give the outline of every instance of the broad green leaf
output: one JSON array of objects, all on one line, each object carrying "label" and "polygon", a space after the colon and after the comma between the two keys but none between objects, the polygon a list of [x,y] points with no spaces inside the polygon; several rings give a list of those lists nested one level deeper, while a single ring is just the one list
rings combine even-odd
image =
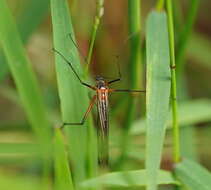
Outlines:
[{"label": "broad green leaf", "polygon": [[146,151],[146,168],[148,181],[147,182],[147,190],[156,190],[157,188],[158,173],[162,154],[162,148],[164,140],[166,126],[166,122],[168,115],[169,109],[170,87],[171,78],[170,73],[170,67],[169,46],[166,14],[164,12],[160,12],[152,11],[148,17],[147,22],[146,40],[147,62],[147,85],[146,92],[147,90],[146,99],[146,124],[147,128]]},{"label": "broad green leaf", "polygon": [[[207,122],[211,120],[211,101],[207,99],[201,99],[199,100],[193,100],[185,101],[179,104],[178,107],[178,112],[179,124],[180,126],[184,126],[196,124],[202,122]],[[141,120],[136,121],[132,127],[131,131],[130,131],[132,135],[137,135],[146,131],[146,121],[145,119],[141,119]],[[172,121],[172,115],[170,112],[168,115],[167,127],[171,127]]]},{"label": "broad green leaf", "polygon": [[198,163],[195,162],[190,160],[184,159],[181,163],[177,164],[175,170],[176,177],[185,185],[187,186],[192,190],[210,190],[211,188],[211,173]]},{"label": "broad green leaf", "polygon": [[64,138],[62,135],[61,131],[58,129],[56,129],[55,132],[54,152],[54,161],[55,179],[55,183],[56,189],[61,190],[66,190],[64,189],[72,190],[74,189],[71,175],[69,167],[67,152],[66,151],[64,142]]},{"label": "broad green leaf", "polygon": [[46,112],[39,88],[34,74],[32,70],[27,57],[19,36],[18,32],[11,14],[9,9],[5,1],[6,0],[1,0],[0,3],[1,10],[0,13],[0,41],[7,59],[9,66],[17,88],[19,94],[21,99],[28,119],[36,134],[40,139],[45,140],[49,138],[50,130],[49,123],[46,117]]},{"label": "broad green leaf", "polygon": [[[58,84],[59,94],[61,105],[62,116],[63,122],[81,122],[84,114],[88,106],[88,97],[87,88],[82,85],[81,84],[76,76],[69,66],[59,54],[55,54],[56,62],[56,68],[57,78]],[[82,79],[83,72],[80,64],[80,60],[77,49],[68,35],[71,35],[73,39],[75,39],[67,2],[66,0],[51,0],[51,7],[53,28],[53,32],[54,48],[62,54],[63,54],[68,61],[71,62],[75,70]],[[86,169],[87,153],[93,157],[89,158],[89,168],[95,169],[97,162],[96,154],[90,154],[95,148],[94,146],[90,149],[91,140],[87,142],[87,133],[89,127],[92,127],[90,121],[86,121],[84,125],[72,126],[66,126],[65,131],[68,135],[68,139],[70,147],[70,158],[72,162],[74,176],[77,183],[78,182],[86,178]]]},{"label": "broad green leaf", "polygon": [[[112,187],[137,187],[146,186],[147,184],[147,179],[146,170],[134,170],[136,171],[120,172],[115,172],[106,174],[102,176],[90,179],[83,182],[81,184],[82,187],[95,187],[95,186]],[[170,172],[159,170],[157,184],[162,185],[172,184],[173,185],[180,185],[178,184],[180,183],[175,180]]]}]

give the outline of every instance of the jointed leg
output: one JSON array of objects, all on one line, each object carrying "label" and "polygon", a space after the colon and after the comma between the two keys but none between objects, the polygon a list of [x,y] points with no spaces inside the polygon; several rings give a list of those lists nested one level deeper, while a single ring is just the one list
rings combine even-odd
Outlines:
[{"label": "jointed leg", "polygon": [[74,46],[75,46],[79,53],[82,57],[86,63],[87,65],[87,60],[85,56],[82,54],[82,52],[77,44],[74,40],[70,32],[68,35],[70,38]]},{"label": "jointed leg", "polygon": [[69,123],[65,122],[63,123],[62,128],[68,125],[83,125],[86,120],[89,113],[92,109],[92,108],[95,103],[96,97],[98,96],[94,95],[93,98],[92,98],[88,108],[83,117],[81,121],[82,122],[72,123],[67,122]]},{"label": "jointed leg", "polygon": [[139,93],[146,92],[146,90],[137,90],[123,89],[110,89],[111,92],[124,92],[135,93]]},{"label": "jointed leg", "polygon": [[62,57],[64,61],[68,64],[75,75],[78,79],[81,84],[94,90],[96,90],[96,88],[95,87],[88,84],[82,81],[81,79],[73,67],[71,62],[66,59],[64,55],[57,50],[53,48],[54,53],[55,52]]},{"label": "jointed leg", "polygon": [[117,61],[118,73],[119,77],[116,79],[109,81],[108,84],[110,84],[121,80],[122,76],[121,74],[120,67],[119,63]]}]

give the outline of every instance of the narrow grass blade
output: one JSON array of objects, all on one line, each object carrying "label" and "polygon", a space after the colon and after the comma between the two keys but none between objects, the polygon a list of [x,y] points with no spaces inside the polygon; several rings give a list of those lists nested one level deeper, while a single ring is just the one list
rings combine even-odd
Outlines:
[{"label": "narrow grass blade", "polygon": [[[204,122],[208,122],[211,121],[211,101],[207,99],[201,99],[197,100],[183,101],[178,107],[179,126],[187,126],[196,124]],[[140,119],[134,123],[132,128],[130,132],[133,135],[137,135],[142,133],[146,131],[146,120],[144,119]],[[173,114],[169,113],[168,114],[167,126],[170,128],[172,123],[172,115]]]},{"label": "narrow grass blade", "polygon": [[[17,22],[18,31],[19,31],[21,39],[22,39],[23,43],[27,42],[28,39],[33,32],[38,26],[48,13],[49,6],[50,2],[50,0],[29,0],[31,1],[27,1],[23,11],[21,15],[19,15],[16,22]],[[3,80],[7,74],[8,72],[8,67],[4,56],[1,52],[0,54],[0,80]]]},{"label": "narrow grass blade", "polygon": [[64,189],[72,190],[74,189],[71,175],[69,167],[68,159],[66,150],[65,149],[64,139],[60,130],[56,128],[55,133],[54,152],[54,160],[55,178],[55,185],[56,189],[61,190],[66,190]]},{"label": "narrow grass blade", "polygon": [[88,71],[91,61],[93,50],[94,44],[96,37],[97,32],[100,22],[101,18],[103,17],[104,11],[104,0],[97,0],[96,5],[96,14],[94,23],[91,37],[89,48],[87,59],[86,73]]},{"label": "narrow grass blade", "polygon": [[[200,2],[200,0],[190,0],[189,3],[189,7],[188,11],[186,15],[186,21],[184,22],[182,31],[179,36],[177,45],[176,50],[176,57],[177,75],[178,83],[177,83],[179,95],[178,94],[179,99],[188,99],[188,94],[186,85],[184,72],[185,58],[186,48],[193,29],[194,22],[195,22]],[[179,157],[179,149],[179,145],[178,140],[179,138],[180,140],[180,144],[182,144],[182,151],[183,153],[185,149],[185,154],[192,155],[197,155],[197,153],[192,151],[195,149],[193,142],[186,143],[187,139],[192,140],[190,139],[194,140],[194,136],[190,136],[194,134],[194,128],[184,128],[182,136],[179,137],[179,135],[178,128],[175,127],[174,137],[174,142],[176,142],[174,147],[174,158],[175,162],[178,162],[180,158]],[[167,9],[170,16],[170,11],[172,15],[172,13],[171,8],[172,10],[172,1],[168,0],[167,3]],[[196,160],[196,157],[192,158]],[[173,18],[172,21],[173,23]],[[173,30],[173,25],[172,28]]]},{"label": "narrow grass blade", "polygon": [[170,77],[170,67],[169,46],[166,14],[164,12],[160,12],[152,11],[147,20],[146,46],[147,54],[147,89],[146,104],[147,118],[146,122],[147,126],[146,158],[146,165],[148,182],[147,183],[147,190],[157,190],[157,185],[158,173],[161,159],[162,147],[164,139],[166,125],[166,121],[168,116],[169,109],[170,87],[171,78]]},{"label": "narrow grass blade", "polygon": [[187,16],[186,22],[184,23],[184,27],[182,32],[180,33],[179,40],[177,46],[176,58],[177,72],[178,77],[180,76],[178,75],[183,75],[184,63],[185,63],[184,61],[186,50],[187,45],[193,29],[193,26],[195,22],[198,11],[199,6],[200,2],[200,0],[191,0],[190,3],[188,11]]},{"label": "narrow grass blade", "polygon": [[[84,187],[90,187],[101,186],[106,187],[133,188],[137,187],[136,188],[144,186],[148,185],[147,184],[147,179],[146,170],[135,170],[137,171],[119,172],[115,172],[111,173],[95,178],[84,181],[81,185]],[[175,185],[179,185],[179,182],[175,180],[170,172],[159,170],[158,173],[158,177],[157,184],[160,185],[165,185],[170,184]]]},{"label": "narrow grass blade", "polygon": [[[81,85],[79,81],[71,69],[61,56],[56,53],[56,68],[58,84],[61,107],[63,122],[81,122],[84,114],[88,106],[88,97],[87,88]],[[70,34],[74,40],[75,39],[73,29],[71,22],[71,18],[69,14],[68,6],[66,0],[51,0],[51,4],[52,18],[53,28],[54,48],[66,57],[72,64],[79,76],[83,76],[83,72],[80,63],[80,59],[76,48],[72,41],[68,36]],[[74,177],[76,184],[80,181],[86,179],[86,171],[87,149],[91,152],[89,145],[93,143],[87,141],[87,131],[88,127],[92,127],[90,121],[86,121],[84,125],[78,126],[66,126],[65,129],[68,135],[68,139],[70,147],[70,158],[72,162]],[[94,168],[96,163],[96,155],[92,153],[92,168]],[[94,144],[92,149],[95,149]]]},{"label": "narrow grass blade", "polygon": [[192,161],[185,159],[182,162],[176,165],[175,172],[176,177],[184,184],[190,188],[192,190],[210,190],[211,188],[211,173],[199,164],[193,161]]},{"label": "narrow grass blade", "polygon": [[169,36],[170,56],[170,66],[172,69],[171,70],[171,102],[172,116],[173,136],[173,161],[176,163],[180,161],[180,133],[178,123],[177,102],[177,89],[176,70],[172,68],[176,68],[175,57],[175,43],[174,24],[173,13],[172,2],[171,0],[167,0],[166,3],[168,22],[168,32]]},{"label": "narrow grass blade", "polygon": [[50,132],[49,124],[46,117],[46,112],[37,82],[34,73],[33,73],[25,52],[23,47],[16,27],[9,9],[5,1],[6,0],[0,0],[0,6],[2,10],[0,12],[0,41],[2,45],[4,51],[12,74],[18,91],[21,99],[28,119],[34,130],[36,134],[40,139],[45,140],[49,138]]},{"label": "narrow grass blade", "polygon": [[7,59],[8,64],[15,82],[18,92],[22,101],[23,106],[28,119],[39,141],[42,145],[40,148],[42,149],[42,153],[43,169],[42,167],[43,174],[42,183],[44,187],[47,183],[46,180],[49,174],[49,166],[46,161],[50,143],[50,130],[49,123],[46,116],[46,112],[39,88],[34,74],[32,70],[25,52],[19,35],[13,19],[9,9],[5,0],[0,0],[0,6],[2,10],[0,12],[0,41],[5,54]]},{"label": "narrow grass blade", "polygon": [[[128,0],[128,21],[129,33],[130,39],[129,37],[130,51],[130,56],[129,60],[130,64],[128,71],[130,81],[129,81],[131,85],[130,86],[131,89],[142,89],[143,87],[143,68],[141,64],[141,39],[140,35],[142,27],[141,26],[141,1],[137,0]],[[126,153],[128,148],[129,142],[129,131],[131,127],[133,122],[136,109],[137,99],[131,96],[128,97],[127,106],[127,117],[125,117],[124,121],[122,138],[121,153],[120,157],[117,162],[117,167],[121,166],[123,165],[126,158]]]}]

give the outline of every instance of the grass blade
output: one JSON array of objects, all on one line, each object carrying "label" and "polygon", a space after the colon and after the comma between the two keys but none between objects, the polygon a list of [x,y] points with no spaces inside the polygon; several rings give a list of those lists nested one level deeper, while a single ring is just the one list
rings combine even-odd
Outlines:
[{"label": "grass blade", "polygon": [[[70,68],[60,56],[56,53],[56,68],[59,93],[61,105],[62,117],[64,122],[80,122],[88,106],[88,95],[86,87],[80,84],[80,83]],[[77,49],[71,40],[67,35],[71,34],[72,38],[75,39],[70,17],[68,7],[66,0],[51,0],[52,21],[53,25],[53,29],[54,45],[55,49],[63,54],[72,64],[79,76],[83,76],[83,72],[80,64],[80,60]],[[91,152],[89,145],[91,144],[93,145],[92,149],[96,149],[92,143],[92,142],[87,143],[87,131],[88,127],[92,127],[89,120],[84,125],[80,126],[69,126],[65,127],[65,131],[68,135],[68,139],[70,147],[70,156],[72,163],[74,176],[77,183],[86,178],[86,171],[87,149]],[[97,160],[95,154],[92,155],[90,166],[93,170],[93,174],[95,172]]]},{"label": "grass blade", "polygon": [[[132,188],[146,186],[147,184],[147,179],[146,170],[135,170],[137,171],[119,172],[115,172],[107,174],[106,174],[102,176],[84,181],[81,185],[84,187],[93,187],[102,185],[103,187],[107,187]],[[175,185],[179,185],[179,181],[178,183],[173,177],[171,173],[166,171],[160,170],[159,169],[157,184],[162,185],[172,184]]]},{"label": "grass blade", "polygon": [[[130,61],[129,72],[130,84],[131,84],[130,88],[133,89],[141,89],[143,86],[143,82],[141,60],[141,39],[140,35],[141,31],[141,1],[137,0],[128,0],[128,16],[129,34],[130,52],[130,56],[129,63]],[[128,97],[127,106],[127,116],[124,121],[122,138],[121,141],[122,145],[121,146],[121,153],[120,157],[117,162],[117,167],[118,167],[123,165],[126,158],[126,153],[128,148],[129,142],[129,131],[131,127],[133,122],[136,109],[137,99],[131,96]],[[142,85],[137,85],[140,84]]]},{"label": "grass blade", "polygon": [[50,135],[50,130],[49,123],[46,116],[46,112],[39,88],[34,74],[32,70],[27,57],[20,39],[20,37],[9,9],[5,1],[6,0],[0,0],[0,7],[3,9],[0,12],[0,41],[7,59],[8,64],[15,82],[18,92],[22,101],[25,112],[30,123],[39,141],[42,145],[41,149],[43,150],[42,154],[43,158],[43,169],[42,167],[43,175],[43,185],[45,186],[47,181],[46,180],[49,174],[49,162],[46,162],[47,154],[49,149]]},{"label": "grass blade", "polygon": [[[179,126],[187,126],[196,124],[204,122],[208,122],[211,121],[211,101],[207,99],[203,99],[199,100],[195,100],[185,101],[183,103],[179,104],[178,109]],[[132,128],[130,132],[133,135],[137,135],[142,133],[146,131],[146,120],[144,119],[140,119],[134,123]],[[168,115],[167,126],[170,128],[172,124],[172,115],[170,112]]]},{"label": "grass blade", "polygon": [[5,1],[6,0],[1,0],[0,5],[2,9],[0,12],[0,40],[7,59],[12,74],[14,79],[21,99],[26,113],[29,121],[35,132],[38,137],[43,140],[48,139],[50,132],[49,124],[47,120],[44,106],[42,98],[40,92],[34,73],[33,73],[27,57],[23,47],[16,27],[9,9]]},{"label": "grass blade", "polygon": [[185,159],[181,162],[182,163],[177,164],[175,169],[175,173],[179,180],[181,180],[181,182],[187,186],[192,190],[210,190],[211,188],[211,173],[204,168],[199,164],[195,162]]},{"label": "grass blade", "polygon": [[89,67],[90,65],[92,56],[94,44],[96,37],[97,32],[100,22],[101,18],[103,17],[104,11],[104,0],[97,0],[96,5],[96,14],[93,27],[90,43],[89,48],[87,59],[86,73],[87,72],[88,72]]},{"label": "grass blade", "polygon": [[[29,0],[31,1],[27,1],[24,10],[21,15],[18,16],[17,21],[18,24],[17,25],[19,33],[23,43],[26,43],[28,39],[33,32],[38,26],[48,13],[49,5],[50,0]],[[8,69],[5,58],[3,54],[0,54],[0,80],[3,80],[8,72]]]},{"label": "grass blade", "polygon": [[157,189],[157,183],[159,167],[161,159],[161,155],[165,132],[166,122],[169,110],[170,86],[171,79],[170,74],[170,67],[169,46],[166,14],[164,12],[160,12],[152,11],[147,20],[146,49],[147,47],[147,93],[146,100],[147,122],[146,120],[147,128],[146,157],[146,165],[148,181],[147,188],[149,190],[153,190]]},{"label": "grass blade", "polygon": [[186,23],[184,23],[184,27],[182,32],[181,33],[179,37],[179,40],[177,46],[176,59],[177,67],[177,71],[178,77],[182,75],[183,74],[184,66],[185,62],[184,64],[186,49],[186,48],[188,44],[189,38],[191,37],[193,26],[195,22],[198,11],[199,6],[200,2],[200,0],[191,0],[190,3],[189,11],[188,11]]},{"label": "grass blade", "polygon": [[179,162],[180,160],[180,141],[179,143],[180,136],[178,122],[177,103],[177,89],[176,70],[173,68],[176,68],[175,59],[175,52],[174,27],[173,10],[172,6],[172,2],[171,0],[167,0],[166,3],[168,18],[168,30],[169,36],[170,56],[170,65],[172,69],[171,70],[171,100],[172,116],[173,136],[173,144],[174,142],[173,151],[173,158],[175,163]]},{"label": "grass blade", "polygon": [[71,190],[75,189],[73,187],[73,184],[68,162],[67,153],[65,149],[64,139],[60,130],[56,128],[55,133],[54,152],[54,159],[55,177],[55,183],[56,189],[60,190],[64,190],[66,189]]}]

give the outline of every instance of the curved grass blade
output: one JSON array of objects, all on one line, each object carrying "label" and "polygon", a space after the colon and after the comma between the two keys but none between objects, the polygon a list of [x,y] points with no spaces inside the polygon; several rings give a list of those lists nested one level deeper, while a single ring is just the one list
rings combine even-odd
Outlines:
[{"label": "curved grass blade", "polygon": [[147,87],[146,104],[147,118],[146,122],[147,126],[147,132],[146,155],[146,166],[148,182],[147,183],[147,190],[157,190],[157,184],[158,174],[161,158],[162,147],[164,139],[167,118],[169,111],[170,85],[171,80],[170,75],[170,67],[169,46],[166,14],[164,12],[160,12],[152,11],[147,20],[146,48],[147,52]]},{"label": "curved grass blade", "polygon": [[182,162],[177,164],[175,170],[176,177],[184,184],[190,188],[192,190],[210,190],[211,188],[211,173],[199,164],[193,161],[192,161],[185,159]]},{"label": "curved grass blade", "polygon": [[46,162],[50,148],[49,149],[50,141],[50,130],[49,123],[46,116],[46,112],[39,88],[34,74],[32,70],[25,52],[22,44],[16,27],[9,9],[5,0],[0,0],[0,6],[2,10],[0,12],[0,41],[7,59],[8,64],[15,82],[18,92],[22,101],[23,105],[27,118],[33,129],[39,141],[43,145],[39,147],[43,151],[42,153],[43,169],[42,167],[43,175],[43,185],[45,186],[47,181],[46,180],[49,174],[49,162]]},{"label": "curved grass blade", "polygon": [[[38,26],[48,13],[49,6],[50,0],[31,0],[26,2],[26,7],[25,5],[24,10],[22,13],[17,19],[17,24],[18,30],[20,34],[20,38],[21,38],[23,43],[26,43],[28,39],[33,32]],[[8,72],[8,69],[4,55],[1,52],[0,55],[0,81],[4,79]]]},{"label": "curved grass blade", "polygon": [[[129,188],[136,188],[144,186],[148,185],[147,184],[147,179],[146,170],[134,170],[136,171],[120,172],[115,172],[107,174],[104,175],[99,177],[87,180],[82,183],[81,184],[82,187],[93,187],[97,186],[110,187]],[[173,177],[171,173],[163,170],[159,170],[158,173],[158,177],[157,184],[160,185],[165,185],[170,184],[175,185],[179,185],[179,181],[178,183]]]},{"label": "curved grass blade", "polygon": [[60,130],[56,128],[55,133],[54,152],[54,160],[55,178],[55,185],[56,189],[61,190],[66,190],[64,189],[72,190],[74,189],[71,175],[68,162],[67,153],[65,149],[64,139]]},{"label": "curved grass blade", "polygon": [[[178,111],[179,125],[180,127],[192,125],[204,122],[208,122],[211,121],[211,101],[207,99],[198,99],[200,100],[195,100],[185,101],[178,105]],[[139,120],[138,120],[134,123],[132,128],[130,132],[131,135],[138,135],[145,132],[146,130],[146,121],[145,119],[141,119]],[[170,128],[172,124],[172,114],[170,113],[168,113],[167,127]]]},{"label": "curved grass blade", "polygon": [[[80,84],[73,72],[64,60],[56,53],[56,69],[59,92],[63,122],[80,122],[88,106],[88,95],[87,88]],[[66,0],[51,0],[51,6],[53,29],[54,48],[58,51],[62,53],[72,64],[79,76],[83,76],[83,72],[80,63],[80,59],[76,48],[74,44],[68,36],[70,33],[72,37],[75,40],[73,29]],[[68,135],[68,139],[70,147],[70,158],[72,162],[74,176],[77,183],[86,178],[86,174],[87,148],[89,152],[92,151],[92,157],[88,167],[93,169],[93,174],[96,167],[97,159],[95,154],[93,150],[90,149],[90,143],[95,151],[95,144],[87,140],[87,131],[88,127],[92,127],[89,119],[84,125],[80,126],[69,126],[65,127],[65,131]]]},{"label": "curved grass blade", "polygon": [[49,123],[46,117],[46,112],[39,88],[34,74],[32,70],[22,44],[16,27],[9,9],[5,1],[6,0],[0,0],[0,7],[3,9],[0,12],[0,40],[7,59],[12,74],[18,91],[21,99],[28,119],[37,136],[39,137],[39,140],[47,140],[50,136],[50,130]]}]

